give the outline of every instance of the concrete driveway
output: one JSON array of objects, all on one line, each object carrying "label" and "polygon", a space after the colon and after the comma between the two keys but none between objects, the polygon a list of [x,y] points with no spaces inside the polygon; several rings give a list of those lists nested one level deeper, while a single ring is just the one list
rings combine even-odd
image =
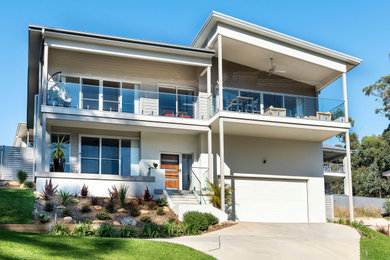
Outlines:
[{"label": "concrete driveway", "polygon": [[185,245],[207,253],[219,259],[287,259],[360,259],[360,253],[359,244],[360,236],[357,231],[350,227],[342,225],[329,223],[309,224],[280,224],[258,223],[249,223],[241,222],[234,226],[217,231],[197,236],[191,236],[168,239],[158,239],[161,241],[176,243]]}]

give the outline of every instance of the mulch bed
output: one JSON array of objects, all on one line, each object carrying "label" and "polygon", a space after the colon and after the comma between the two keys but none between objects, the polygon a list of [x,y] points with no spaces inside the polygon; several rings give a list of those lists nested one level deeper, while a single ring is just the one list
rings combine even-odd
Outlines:
[{"label": "mulch bed", "polygon": [[223,222],[209,227],[206,231],[202,232],[202,234],[203,234],[216,231],[219,230],[232,226],[233,226],[237,224],[236,222],[228,221],[227,222]]}]

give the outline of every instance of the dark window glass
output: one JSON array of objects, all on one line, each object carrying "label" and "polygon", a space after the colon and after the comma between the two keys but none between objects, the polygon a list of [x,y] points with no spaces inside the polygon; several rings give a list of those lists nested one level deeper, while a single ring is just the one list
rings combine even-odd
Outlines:
[{"label": "dark window glass", "polygon": [[169,116],[173,117],[176,116],[177,111],[176,110],[176,89],[174,88],[159,88],[159,115],[162,116]]},{"label": "dark window glass", "polygon": [[129,140],[121,140],[121,175],[126,176],[130,176],[131,174],[131,141]]},{"label": "dark window glass", "polygon": [[270,94],[265,94],[263,95],[264,99],[264,110],[265,110],[271,106],[278,108],[283,108],[283,96]]},{"label": "dark window glass", "polygon": [[81,155],[82,157],[91,158],[99,158],[99,138],[87,137],[82,137],[81,142]]},{"label": "dark window glass", "polygon": [[102,141],[102,147],[101,164],[102,170],[101,168],[101,173],[104,174],[119,174],[119,139],[113,139],[103,138]]},{"label": "dark window glass", "polygon": [[[65,153],[65,167],[64,172],[70,172],[70,135],[64,134],[52,133],[51,136],[51,146],[60,141],[64,142],[64,149],[63,149]],[[50,171],[53,172],[54,170],[53,164],[53,160],[50,160]],[[53,158],[53,153],[55,149],[53,148],[51,148],[51,158]]]}]

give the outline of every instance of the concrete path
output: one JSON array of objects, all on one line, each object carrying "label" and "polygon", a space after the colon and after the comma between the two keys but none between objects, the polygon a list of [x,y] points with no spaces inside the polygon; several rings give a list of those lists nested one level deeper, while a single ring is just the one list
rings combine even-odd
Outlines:
[{"label": "concrete path", "polygon": [[279,224],[257,223],[248,223],[242,222],[234,226],[217,231],[198,236],[191,236],[167,239],[158,239],[161,241],[176,243],[185,245],[207,253],[219,259],[311,259],[360,259],[360,255],[359,244],[360,236],[357,231],[350,227],[342,225],[329,223],[309,224]]}]

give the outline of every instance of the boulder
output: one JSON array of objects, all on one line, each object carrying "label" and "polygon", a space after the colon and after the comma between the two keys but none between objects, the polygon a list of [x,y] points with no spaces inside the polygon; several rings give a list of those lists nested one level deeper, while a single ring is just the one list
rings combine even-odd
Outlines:
[{"label": "boulder", "polygon": [[65,217],[63,220],[64,225],[65,224],[69,224],[72,223],[73,220],[72,217],[68,216],[69,217]]},{"label": "boulder", "polygon": [[120,226],[121,224],[117,221],[113,221],[113,225]]},{"label": "boulder", "polygon": [[80,200],[76,198],[73,198],[72,201],[72,203],[77,204],[81,201]]},{"label": "boulder", "polygon": [[60,209],[63,210],[67,208],[63,205],[59,205],[58,207],[57,205],[57,209]]},{"label": "boulder", "polygon": [[100,224],[104,223],[104,220],[94,220],[93,219],[92,224]]},{"label": "boulder", "polygon": [[117,213],[127,213],[126,209],[122,208],[121,208],[117,210]]},{"label": "boulder", "polygon": [[170,211],[169,207],[165,206],[164,205],[163,210],[166,214],[167,213]]},{"label": "boulder", "polygon": [[137,222],[134,218],[128,217],[127,218],[123,218],[121,221],[121,224],[125,226],[127,225],[131,225],[135,226],[137,223]]},{"label": "boulder", "polygon": [[34,191],[33,193],[35,197],[35,198],[40,199],[41,197],[40,192],[36,191]]},{"label": "boulder", "polygon": [[148,210],[140,210],[140,214],[148,214],[151,212]]},{"label": "boulder", "polygon": [[98,205],[94,205],[93,208],[98,211],[101,211],[102,209],[102,207]]}]

